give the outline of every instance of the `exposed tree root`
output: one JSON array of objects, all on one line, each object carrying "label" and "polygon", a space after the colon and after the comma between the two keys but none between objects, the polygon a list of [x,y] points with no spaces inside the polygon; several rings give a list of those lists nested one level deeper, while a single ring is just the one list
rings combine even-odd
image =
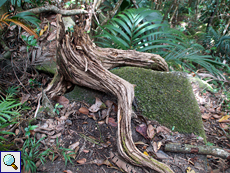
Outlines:
[{"label": "exposed tree root", "polygon": [[128,51],[113,49],[108,49],[96,47],[91,41],[88,35],[84,31],[84,30],[76,26],[72,37],[64,33],[64,27],[62,22],[61,15],[57,15],[57,53],[58,75],[60,75],[60,80],[57,80],[52,83],[47,90],[47,94],[53,95],[57,93],[61,94],[62,88],[66,81],[79,85],[84,86],[105,92],[109,92],[116,96],[118,100],[118,110],[117,114],[118,124],[118,148],[120,155],[130,162],[135,165],[148,167],[159,172],[169,173],[173,172],[168,166],[156,160],[149,156],[146,156],[137,149],[132,139],[131,126],[132,103],[134,96],[134,85],[133,85],[121,78],[111,73],[111,72],[107,70],[115,67],[127,65],[132,66],[136,66],[158,70],[168,71],[167,63],[158,55],[147,53],[143,53],[132,50]]}]

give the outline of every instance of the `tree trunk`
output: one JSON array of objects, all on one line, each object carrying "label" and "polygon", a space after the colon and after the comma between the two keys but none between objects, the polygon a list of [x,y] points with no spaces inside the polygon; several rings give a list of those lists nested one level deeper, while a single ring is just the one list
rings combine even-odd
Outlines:
[{"label": "tree trunk", "polygon": [[120,50],[108,48],[102,48],[98,47],[91,41],[89,37],[83,29],[76,26],[73,34],[66,34],[64,30],[64,26],[62,22],[61,15],[57,15],[57,54],[58,74],[46,90],[51,97],[57,94],[62,94],[69,85],[71,83],[87,87],[105,92],[109,92],[116,96],[118,100],[118,110],[117,114],[118,128],[118,150],[121,156],[133,164],[139,166],[146,166],[159,172],[172,173],[173,171],[166,165],[156,160],[149,156],[146,156],[137,149],[132,139],[131,126],[132,103],[134,96],[134,85],[115,75],[110,72],[109,69],[120,66],[128,65],[154,69],[155,70],[159,70],[168,71],[167,63],[158,55],[147,53],[143,53],[132,50]]}]

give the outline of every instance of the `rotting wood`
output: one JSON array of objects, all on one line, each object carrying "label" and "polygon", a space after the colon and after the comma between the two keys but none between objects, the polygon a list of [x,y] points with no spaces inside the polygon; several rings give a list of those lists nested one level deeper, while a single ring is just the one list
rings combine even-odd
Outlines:
[{"label": "rotting wood", "polygon": [[132,50],[127,51],[107,48],[100,48],[95,45],[83,29],[76,26],[73,35],[70,36],[64,32],[64,27],[61,16],[58,13],[57,18],[57,54],[58,74],[59,80],[54,80],[54,82],[50,84],[46,90],[51,97],[58,94],[63,94],[64,88],[70,86],[65,82],[67,81],[78,85],[87,87],[105,92],[109,92],[116,96],[118,100],[118,110],[117,114],[118,126],[118,139],[117,143],[119,152],[123,158],[135,165],[148,167],[162,173],[173,173],[169,166],[141,153],[136,147],[132,139],[131,125],[132,103],[134,96],[134,86],[125,80],[111,73],[109,69],[120,66],[125,66],[125,65],[142,67],[157,70],[168,71],[167,63],[159,55],[139,52]]}]

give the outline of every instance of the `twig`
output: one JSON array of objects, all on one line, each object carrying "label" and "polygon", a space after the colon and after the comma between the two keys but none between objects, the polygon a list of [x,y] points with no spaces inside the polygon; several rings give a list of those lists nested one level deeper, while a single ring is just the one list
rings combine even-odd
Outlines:
[{"label": "twig", "polygon": [[22,83],[17,76],[17,75],[14,69],[12,57],[11,56],[11,61],[13,69],[15,76],[20,84],[32,98],[35,99],[25,87]]},{"label": "twig", "polygon": [[48,12],[53,12],[59,14],[61,14],[65,16],[69,16],[79,14],[85,14],[89,13],[85,10],[81,9],[65,10],[60,9],[57,7],[53,5],[48,5],[50,6],[42,7],[35,8],[28,10],[22,12],[31,12],[36,14]]}]

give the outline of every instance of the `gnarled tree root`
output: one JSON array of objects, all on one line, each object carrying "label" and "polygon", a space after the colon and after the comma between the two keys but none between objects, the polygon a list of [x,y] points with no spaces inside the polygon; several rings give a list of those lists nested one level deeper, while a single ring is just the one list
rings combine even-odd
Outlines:
[{"label": "gnarled tree root", "polygon": [[148,167],[159,172],[170,173],[174,172],[165,164],[161,163],[149,156],[146,156],[137,149],[132,139],[131,124],[132,102],[134,98],[134,85],[133,85],[121,78],[111,73],[108,69],[114,68],[114,67],[127,65],[132,66],[136,66],[158,70],[168,71],[167,63],[158,55],[147,53],[143,53],[132,50],[128,51],[105,48],[100,48],[94,45],[87,34],[81,28],[75,27],[75,30],[72,36],[64,33],[64,27],[62,22],[61,15],[57,15],[57,24],[58,28],[57,33],[57,55],[58,73],[61,77],[59,81],[52,84],[47,91],[48,95],[50,91],[52,91],[51,96],[58,93],[61,94],[61,91],[60,87],[67,81],[79,85],[99,90],[105,92],[109,92],[116,96],[118,100],[118,110],[117,114],[118,122],[118,148],[120,155],[130,162],[135,165]]}]

